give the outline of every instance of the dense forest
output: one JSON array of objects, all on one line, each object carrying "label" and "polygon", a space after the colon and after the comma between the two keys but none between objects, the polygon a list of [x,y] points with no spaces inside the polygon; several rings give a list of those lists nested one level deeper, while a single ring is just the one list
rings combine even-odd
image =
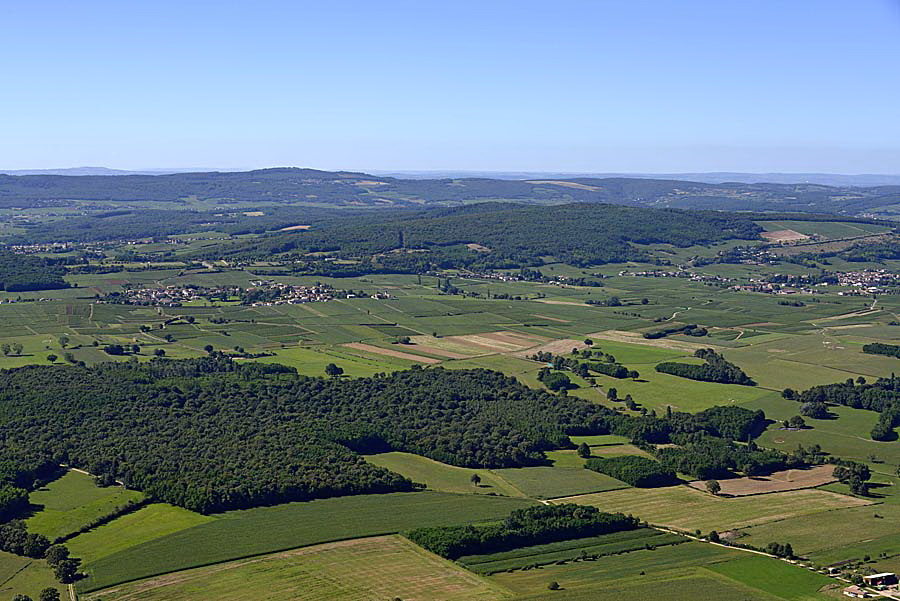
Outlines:
[{"label": "dense forest", "polygon": [[863,345],[862,349],[864,353],[888,356],[898,358],[900,358],[900,346],[880,343],[871,343]]},{"label": "dense forest", "polygon": [[[395,212],[388,221],[371,214],[354,219],[335,220],[310,231],[280,233],[232,246],[225,254],[236,257],[259,258],[280,255],[314,266],[317,259],[309,258],[309,253],[329,252],[338,257],[358,261],[349,269],[353,273],[388,271],[416,273],[436,268],[513,268],[540,265],[547,259],[582,266],[648,258],[635,244],[666,243],[681,246],[713,243],[731,239],[757,239],[761,228],[744,216],[719,212],[637,208],[603,204],[571,204],[552,209],[495,203],[485,203],[473,206],[417,213],[411,218],[398,218]],[[481,245],[479,251],[468,248],[473,244]]]},{"label": "dense forest", "polygon": [[95,366],[30,366],[0,372],[0,472],[12,507],[41,471],[65,462],[101,476],[116,478],[158,500],[205,512],[329,496],[414,489],[412,481],[365,462],[359,454],[392,450],[412,452],[454,465],[474,467],[509,467],[546,463],[543,450],[574,447],[567,435],[613,432],[641,442],[666,442],[686,432],[746,440],[754,436],[765,422],[764,414],[736,407],[715,407],[696,414],[670,412],[664,417],[626,415],[577,398],[532,389],[498,372],[483,370],[414,369],[397,373],[350,380],[303,377],[284,366],[235,362],[216,353],[199,359],[99,364]]},{"label": "dense forest", "polygon": [[406,536],[421,546],[445,558],[455,559],[465,555],[493,553],[536,544],[544,544],[564,540],[594,536],[639,528],[639,519],[619,513],[604,513],[594,507],[572,504],[542,505],[513,511],[502,523],[423,528],[407,532]]},{"label": "dense forest", "polygon": [[808,211],[842,213],[855,213],[874,207],[896,204],[900,195],[900,186],[884,186],[867,188],[813,184],[735,183],[710,183],[640,178],[575,178],[567,180],[516,180],[480,178],[403,179],[348,172],[333,172],[293,168],[277,168],[243,172],[184,173],[165,175],[64,176],[60,175],[0,175],[0,207],[65,205],[69,201],[154,201],[184,203],[190,198],[221,202],[315,203],[320,205],[357,206],[411,205],[426,203],[464,203],[499,199],[538,203],[607,202],[627,205],[751,211]]},{"label": "dense forest", "polygon": [[57,266],[46,260],[36,256],[15,254],[8,251],[0,250],[0,289],[10,292],[44,290],[65,288],[69,286],[63,278],[65,271],[62,267]]},{"label": "dense forest", "polygon": [[621,456],[608,458],[596,457],[589,458],[585,463],[585,468],[594,471],[605,474],[634,486],[643,488],[667,486],[677,483],[677,479],[674,471],[664,466],[657,461],[640,456]]},{"label": "dense forest", "polygon": [[708,348],[695,351],[694,356],[704,360],[704,364],[699,365],[676,362],[663,362],[655,366],[657,372],[673,375],[695,380],[708,382],[737,384],[751,386],[756,384],[740,367],[728,361],[724,357],[713,350]]}]

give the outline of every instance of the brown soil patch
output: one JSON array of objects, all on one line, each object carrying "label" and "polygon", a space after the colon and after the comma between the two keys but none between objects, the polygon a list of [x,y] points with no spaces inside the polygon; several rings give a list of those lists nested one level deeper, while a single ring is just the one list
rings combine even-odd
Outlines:
[{"label": "brown soil patch", "polygon": [[480,336],[503,343],[507,343],[521,347],[530,347],[540,343],[548,341],[553,339],[544,337],[532,336],[510,331],[500,331],[491,333],[481,334]]},{"label": "brown soil patch", "polygon": [[347,343],[342,346],[381,355],[430,364],[439,363],[439,359],[427,357],[379,347],[363,343]]},{"label": "brown soil patch", "polygon": [[554,185],[582,190],[595,191],[599,190],[600,188],[576,182],[551,180],[530,180],[525,183],[536,184]]},{"label": "brown soil patch", "polygon": [[284,231],[305,230],[309,230],[311,227],[311,225],[293,225],[295,226],[290,226],[282,228],[281,227],[279,231]]},{"label": "brown soil patch", "polygon": [[263,216],[265,213],[262,211],[247,211],[243,213],[245,216],[252,217],[256,217]]},{"label": "brown soil patch", "polygon": [[809,239],[810,237],[794,230],[786,229],[787,230],[770,231],[761,233],[761,236],[774,242],[790,242]]},{"label": "brown soil patch", "polygon": [[478,334],[476,335],[466,335],[451,337],[457,340],[466,342],[472,345],[491,350],[495,352],[511,352],[520,350],[529,346],[521,341],[510,342],[509,340],[498,339],[489,334]]},{"label": "brown soil patch", "polygon": [[[719,481],[721,488],[720,495],[735,496],[747,496],[817,487],[837,480],[833,477],[834,465],[824,465],[805,469],[784,470],[767,476],[739,478]],[[706,491],[706,483],[702,481],[689,482],[689,486],[702,491]]]}]

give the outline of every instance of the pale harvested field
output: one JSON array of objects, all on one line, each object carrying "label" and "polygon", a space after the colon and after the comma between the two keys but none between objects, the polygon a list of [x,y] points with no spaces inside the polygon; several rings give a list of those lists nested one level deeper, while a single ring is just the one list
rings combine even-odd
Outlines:
[{"label": "pale harvested field", "polygon": [[687,486],[643,489],[634,488],[555,499],[554,503],[568,502],[595,506],[604,511],[630,513],[653,524],[689,531],[699,529],[706,531],[713,529],[720,531],[747,527],[804,515],[812,514],[847,507],[870,505],[870,501],[821,490],[795,490],[764,495],[727,498],[714,496]]},{"label": "pale harvested field", "polygon": [[451,359],[463,359],[470,358],[472,355],[465,354],[446,350],[438,347],[414,343],[412,346],[417,350],[422,352],[439,356]]},{"label": "pale harvested field", "polygon": [[438,338],[426,335],[411,336],[411,341],[424,348],[428,346],[446,351],[464,355],[466,358],[486,355],[496,353],[494,349],[481,346],[476,346],[466,341],[460,340],[453,336]]},{"label": "pale harvested field", "polygon": [[[787,470],[774,473],[768,476],[738,478],[718,481],[722,489],[720,494],[735,497],[756,495],[817,487],[835,481],[833,475],[834,465],[824,465],[807,469]],[[706,481],[694,481],[689,483],[689,486],[702,491],[706,491]]]},{"label": "pale harvested field", "polygon": [[547,304],[568,305],[584,306],[584,303],[571,301],[566,301],[547,299],[536,299],[536,302],[539,302]]},{"label": "pale harvested field", "polygon": [[290,226],[282,228],[278,231],[286,231],[303,230],[307,230],[311,228],[311,225],[293,225],[295,226]]},{"label": "pale harvested field", "polygon": [[572,349],[576,347],[579,351],[589,347],[582,340],[568,339],[563,339],[546,343],[539,346],[514,353],[514,356],[525,358],[528,356],[533,355],[539,352],[549,352],[555,354],[566,354],[571,353]]},{"label": "pale harvested field", "polygon": [[429,364],[440,363],[439,359],[412,354],[379,347],[363,343],[348,343],[341,346],[371,353],[419,362]]},{"label": "pale harvested field", "polygon": [[453,337],[459,340],[463,341],[492,350],[495,352],[510,352],[520,350],[528,346],[520,342],[514,343],[496,339],[489,334],[476,334],[474,335],[464,335]]},{"label": "pale harvested field", "polygon": [[521,348],[525,348],[535,346],[541,343],[550,341],[552,338],[529,335],[511,331],[500,331],[498,332],[488,333],[479,335],[494,341],[516,345]]},{"label": "pale harvested field", "polygon": [[576,182],[550,180],[531,180],[526,182],[528,183],[542,185],[554,185],[582,190],[595,191],[600,189],[596,187]]},{"label": "pale harvested field", "polygon": [[458,566],[426,551],[400,536],[382,536],[323,544],[285,552],[194,569],[126,584],[83,596],[84,601],[199,601],[243,601],[249,599],[264,601],[287,599],[294,601],[379,601],[398,598],[408,601],[498,601],[511,596],[505,589]]},{"label": "pale harvested field", "polygon": [[793,230],[788,229],[784,230],[772,231],[766,232],[762,232],[761,236],[774,242],[789,242],[809,239],[809,236]]},{"label": "pale harvested field", "polygon": [[816,319],[806,321],[815,325],[817,323],[835,321],[857,317],[862,317],[881,312],[883,309],[867,309],[858,311]]},{"label": "pale harvested field", "polygon": [[465,246],[470,250],[486,253],[491,253],[491,248],[475,243],[469,243]]},{"label": "pale harvested field", "polygon": [[610,341],[644,345],[674,350],[693,352],[698,349],[703,348],[716,348],[718,345],[707,343],[702,344],[664,338],[654,339],[645,339],[640,333],[614,330],[605,331],[591,334],[588,337],[592,339],[601,339]]}]

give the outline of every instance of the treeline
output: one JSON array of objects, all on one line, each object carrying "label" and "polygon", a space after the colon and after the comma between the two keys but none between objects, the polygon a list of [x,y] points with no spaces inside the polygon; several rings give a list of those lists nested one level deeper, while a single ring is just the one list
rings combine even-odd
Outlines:
[{"label": "treeline", "polygon": [[447,559],[456,559],[462,556],[500,552],[526,546],[600,535],[639,528],[639,519],[619,513],[604,513],[594,507],[571,504],[543,505],[515,510],[502,523],[443,527],[420,528],[406,533],[407,538],[428,550]]},{"label": "treeline", "polygon": [[606,458],[589,458],[585,463],[585,468],[596,472],[605,474],[634,486],[643,488],[669,486],[677,483],[677,479],[674,471],[664,466],[659,462],[640,456],[619,456]]},{"label": "treeline", "polygon": [[888,356],[900,358],[900,346],[880,343],[871,343],[863,345],[863,353]]},{"label": "treeline", "polygon": [[776,450],[762,449],[752,442],[746,445],[739,445],[727,440],[712,437],[702,433],[679,435],[673,439],[679,446],[660,448],[654,451],[662,466],[672,471],[690,475],[695,478],[705,480],[731,477],[736,470],[748,476],[764,475],[790,467],[798,467],[807,462]]},{"label": "treeline", "polygon": [[757,385],[740,367],[728,361],[721,355],[717,353],[712,349],[698,349],[693,356],[703,359],[707,363],[699,365],[675,362],[664,362],[656,365],[655,370],[659,372],[699,381],[736,384],[751,386]]},{"label": "treeline", "polygon": [[708,332],[706,328],[693,324],[689,324],[682,326],[674,326],[644,333],[642,338],[649,339],[657,339],[666,337],[670,335],[682,333],[688,335],[698,337],[706,336]]},{"label": "treeline", "polygon": [[786,390],[785,397],[797,400],[805,407],[819,407],[827,402],[859,409],[875,411],[880,413],[879,420],[873,428],[870,434],[873,440],[886,441],[897,439],[894,428],[900,425],[900,380],[893,375],[889,378],[880,378],[874,383],[867,383],[864,377],[860,377],[855,381],[851,378],[844,382],[826,385],[815,386],[798,394],[791,390]]},{"label": "treeline", "polygon": [[0,249],[0,289],[11,292],[45,290],[66,288],[70,286],[64,279],[65,269],[42,258],[32,255],[21,255]]}]

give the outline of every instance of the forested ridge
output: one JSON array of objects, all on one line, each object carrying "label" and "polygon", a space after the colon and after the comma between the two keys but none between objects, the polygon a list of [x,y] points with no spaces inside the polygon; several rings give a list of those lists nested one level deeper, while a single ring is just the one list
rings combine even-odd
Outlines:
[{"label": "forested ridge", "polygon": [[[552,208],[493,203],[418,214],[413,218],[398,218],[396,214],[386,221],[370,215],[359,219],[323,223],[321,228],[309,231],[280,233],[236,245],[226,251],[230,256],[256,258],[283,255],[296,260],[314,263],[308,253],[330,252],[339,257],[360,261],[350,271],[361,273],[379,271],[421,272],[436,268],[511,268],[541,265],[546,257],[573,265],[582,266],[648,258],[635,244],[667,243],[679,246],[714,243],[730,239],[757,239],[761,228],[744,216],[719,212],[640,208],[594,203],[569,204]],[[468,248],[467,244],[477,244],[489,250],[480,252]]]},{"label": "forested ridge", "polygon": [[350,380],[305,377],[284,366],[235,362],[217,353],[198,359],[111,363],[92,366],[33,366],[0,371],[0,462],[13,504],[38,471],[63,463],[116,478],[158,500],[205,512],[331,496],[414,489],[410,480],[365,462],[359,453],[393,450],[415,453],[455,465],[473,467],[509,467],[545,463],[544,450],[573,447],[569,434],[618,433],[640,442],[666,442],[685,432],[747,440],[766,422],[764,414],[736,407],[717,407],[695,414],[670,412],[666,417],[624,415],[577,398],[532,389],[498,372],[483,370],[416,369]]},{"label": "forested ridge", "polygon": [[499,199],[541,203],[590,202],[611,202],[628,205],[752,211],[774,211],[860,212],[866,208],[896,204],[900,190],[899,186],[857,187],[814,184],[740,183],[706,183],[677,180],[617,177],[558,180],[516,180],[475,177],[425,179],[406,179],[351,172],[334,172],[295,168],[275,168],[243,172],[180,173],[164,175],[67,176],[63,175],[0,175],[0,206],[31,206],[64,205],[70,200],[186,202],[188,198],[219,201],[223,203],[257,201],[274,203],[307,202],[337,206],[438,203],[462,203]]},{"label": "forested ridge", "polygon": [[65,270],[40,257],[29,255],[20,255],[4,250],[0,250],[0,289],[8,292],[59,289],[69,287],[63,277]]}]

